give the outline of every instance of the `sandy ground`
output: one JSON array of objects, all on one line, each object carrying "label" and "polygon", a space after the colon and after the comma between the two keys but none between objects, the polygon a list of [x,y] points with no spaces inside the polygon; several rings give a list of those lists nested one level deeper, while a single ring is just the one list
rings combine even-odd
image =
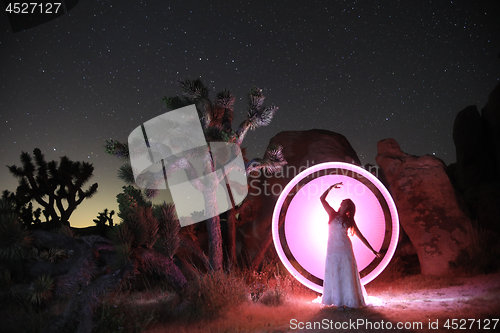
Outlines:
[{"label": "sandy ground", "polygon": [[339,309],[335,307],[327,307],[317,304],[317,314],[306,320],[294,321],[288,325],[269,331],[273,332],[324,332],[329,331],[356,332],[395,332],[400,331],[409,332],[449,332],[453,331],[484,332],[500,332],[500,273],[458,279],[449,286],[441,287],[431,284],[427,289],[424,285],[417,288],[410,286],[399,286],[400,290],[393,290],[389,287],[381,288],[367,286],[370,305],[361,309]]},{"label": "sandy ground", "polygon": [[231,309],[220,318],[213,320],[185,322],[160,322],[147,329],[148,333],[172,332],[183,333],[228,333],[243,332],[247,333],[324,332],[482,332],[500,332],[500,272],[493,274],[469,277],[433,278],[418,275],[399,279],[392,283],[383,282],[371,283],[366,286],[369,306],[359,309],[340,309],[313,302],[316,294],[310,291],[292,296],[282,305],[278,307],[267,306],[256,302],[245,303]]}]

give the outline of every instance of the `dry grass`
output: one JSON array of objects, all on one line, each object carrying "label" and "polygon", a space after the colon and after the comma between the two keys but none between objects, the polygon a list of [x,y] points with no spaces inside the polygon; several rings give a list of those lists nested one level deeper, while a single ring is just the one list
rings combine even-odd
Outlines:
[{"label": "dry grass", "polygon": [[[216,332],[283,332],[298,331],[290,329],[290,320],[305,321],[328,319],[333,321],[363,318],[368,318],[372,321],[410,322],[421,322],[428,326],[429,321],[440,321],[440,331],[447,331],[442,326],[449,318],[498,318],[500,306],[500,273],[474,276],[432,277],[417,275],[408,276],[397,279],[375,281],[366,286],[371,300],[374,295],[383,305],[348,311],[340,311],[335,308],[326,308],[311,301],[317,297],[317,293],[296,287],[288,289],[286,300],[278,306],[268,306],[260,302],[252,301],[249,294],[246,301],[235,306],[228,308],[217,316],[210,318],[205,317],[197,319],[192,317],[188,320],[169,317],[168,320],[159,321],[149,326],[145,331],[149,333],[166,332],[191,332],[195,333]],[[306,332],[317,332],[313,330]]]},{"label": "dry grass", "polygon": [[316,314],[320,306],[311,302],[315,295],[308,298],[299,298],[289,299],[280,306],[274,307],[265,305],[259,302],[254,302],[249,300],[239,305],[229,309],[226,312],[215,318],[204,319],[190,322],[180,321],[175,321],[168,323],[157,323],[144,332],[153,333],[168,332],[191,333],[226,332],[264,332],[281,331],[287,328],[291,318],[297,318],[300,320],[305,320]]},{"label": "dry grass", "polygon": [[467,248],[462,250],[454,261],[450,262],[450,266],[463,274],[471,275],[484,274],[488,274],[497,271],[500,267],[500,244],[498,241],[499,236],[498,233],[492,230],[488,230],[480,226],[476,223],[467,226],[466,232],[471,242]]},{"label": "dry grass", "polygon": [[233,273],[227,273],[223,271],[204,273],[196,280],[191,282],[190,286],[188,287],[187,298],[191,300],[190,306],[185,310],[189,312],[189,317],[216,317],[231,308],[240,304],[246,300],[248,295],[247,288],[243,277]]},{"label": "dry grass", "polygon": [[151,323],[157,318],[156,311],[146,306],[147,300],[153,298],[152,292],[144,293],[134,293],[132,294],[116,292],[107,295],[99,306],[94,312],[94,321],[96,325],[93,332],[98,333],[103,333],[126,332],[137,333],[141,332]]},{"label": "dry grass", "polygon": [[[396,259],[377,279],[366,286],[369,297],[376,297],[383,305],[348,311],[343,311],[311,302],[319,295],[297,283],[279,264],[267,264],[261,272],[244,272],[200,274],[199,280],[191,282],[186,298],[191,300],[182,308],[179,298],[166,287],[157,281],[150,281],[144,289],[132,291],[126,290],[109,293],[95,312],[96,332],[145,332],[149,333],[166,332],[291,332],[290,319],[304,322],[325,319],[337,321],[364,318],[375,321],[405,322],[409,321],[426,323],[438,320],[443,325],[449,318],[498,318],[500,306],[500,273],[472,276],[463,272],[451,277],[433,277],[416,274],[403,276],[403,265]],[[34,332],[46,322],[42,311],[35,310],[28,314],[24,309],[21,315],[31,317],[30,321],[22,331]],[[15,311],[18,320],[21,312]]]}]

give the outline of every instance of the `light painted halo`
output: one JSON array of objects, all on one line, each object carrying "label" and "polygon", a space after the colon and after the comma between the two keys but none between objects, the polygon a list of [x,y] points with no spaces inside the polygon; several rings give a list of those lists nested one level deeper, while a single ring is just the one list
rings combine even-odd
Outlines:
[{"label": "light painted halo", "polygon": [[370,243],[374,249],[381,252],[381,257],[377,258],[366,248],[356,236],[351,237],[353,248],[361,278],[361,283],[366,284],[378,276],[389,263],[395,252],[399,235],[399,220],[395,204],[387,189],[376,177],[366,170],[356,165],[340,162],[328,162],[315,165],[301,172],[289,182],[281,193],[275,206],[272,219],[272,232],[274,244],[280,259],[289,272],[301,283],[313,290],[322,293],[328,231],[328,216],[321,203],[319,197],[327,188],[336,183],[344,183],[338,189],[334,188],[327,196],[327,200],[333,208],[337,210],[342,200],[348,198],[354,201],[356,208],[355,220],[361,232]]}]

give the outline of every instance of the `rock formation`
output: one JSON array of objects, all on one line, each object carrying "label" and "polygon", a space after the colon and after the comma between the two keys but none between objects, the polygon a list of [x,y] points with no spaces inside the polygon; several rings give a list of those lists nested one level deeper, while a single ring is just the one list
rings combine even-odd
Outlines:
[{"label": "rock formation", "polygon": [[457,161],[449,166],[449,172],[456,187],[467,204],[472,219],[478,221],[480,226],[489,230],[500,231],[500,126],[500,83],[489,96],[487,105],[483,108],[480,114],[476,106],[470,106],[459,112],[456,117],[453,129],[453,138],[456,149]]},{"label": "rock formation", "polygon": [[488,138],[492,144],[493,151],[496,164],[497,176],[500,175],[500,82],[490,94],[488,100],[487,105],[482,109],[481,116],[484,121],[485,130]]},{"label": "rock formation", "polygon": [[422,275],[446,275],[449,269],[447,264],[456,258],[461,249],[465,248],[470,242],[466,231],[470,224],[470,220],[461,208],[453,186],[446,172],[446,166],[441,160],[433,156],[426,155],[420,157],[409,155],[403,152],[397,142],[393,139],[388,139],[378,142],[378,153],[376,160],[387,181],[398,210],[401,226],[408,235],[417,253],[421,267]]},{"label": "rock formation", "polygon": [[[264,253],[272,242],[271,233],[271,222],[273,210],[278,197],[282,190],[290,180],[302,171],[315,164],[335,161],[352,163],[360,165],[360,161],[356,153],[346,138],[340,134],[325,130],[312,129],[305,131],[291,131],[281,132],[271,139],[269,145],[281,145],[287,164],[283,169],[272,176],[267,175],[263,172],[251,174],[248,179],[249,185],[249,194],[245,200],[251,200],[255,211],[257,215],[253,223],[246,224],[240,230],[245,238],[245,247],[251,259]],[[255,264],[259,265],[259,259]]]},{"label": "rock formation", "polygon": [[453,139],[456,149],[456,154],[457,162],[453,174],[456,187],[462,192],[469,188],[476,186],[488,181],[489,176],[495,172],[494,163],[494,157],[491,153],[491,144],[487,138],[482,119],[478,111],[476,106],[469,106],[458,113],[455,119],[453,130]]}]

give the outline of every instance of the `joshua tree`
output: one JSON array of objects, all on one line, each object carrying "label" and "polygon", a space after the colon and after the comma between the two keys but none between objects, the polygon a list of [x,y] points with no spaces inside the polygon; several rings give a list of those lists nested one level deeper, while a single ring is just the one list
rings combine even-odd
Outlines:
[{"label": "joshua tree", "polygon": [[30,227],[31,224],[40,224],[41,222],[40,217],[42,213],[41,208],[37,208],[34,212],[33,209],[33,205],[31,201],[29,202],[19,200],[16,196],[16,194],[11,192],[5,189],[2,193],[2,198],[12,203],[12,207],[14,212],[15,212],[19,219],[26,227]]},{"label": "joshua tree", "polygon": [[99,212],[97,218],[98,219],[93,219],[93,222],[97,224],[95,225],[102,226],[106,225],[107,222],[111,228],[112,226],[113,228],[113,219],[112,217],[115,213],[114,209],[110,211],[108,216],[108,210],[106,207],[103,212]]},{"label": "joshua tree", "polygon": [[[203,131],[208,142],[230,142],[240,146],[249,129],[255,129],[259,127],[269,125],[278,107],[264,107],[264,96],[261,89],[254,87],[250,92],[246,118],[236,131],[232,129],[234,97],[229,91],[225,90],[219,93],[213,101],[209,99],[208,88],[198,79],[179,81],[184,96],[164,97],[163,102],[171,110],[194,104],[197,109]],[[219,215],[206,219],[209,241],[209,258],[212,269],[217,270],[222,269],[222,239]],[[250,172],[262,169],[269,173],[279,170],[285,163],[281,147],[273,147],[266,152],[264,159],[255,159],[245,165],[247,176]],[[215,188],[198,183],[196,185],[198,190],[203,193],[206,211],[212,209],[217,201]],[[119,157],[129,158],[128,144],[122,144],[111,139],[106,146],[106,152]],[[167,177],[182,168],[187,172],[192,172],[194,168],[189,162],[188,156],[184,156],[169,164],[173,166],[165,170]],[[126,164],[120,168],[119,175],[123,180],[130,184],[135,183],[131,166],[130,164]],[[203,154],[205,174],[214,173],[216,164],[209,152]],[[235,238],[234,227],[235,219],[233,214],[228,220],[231,238]],[[147,194],[152,197],[155,192],[150,190]]]},{"label": "joshua tree", "polygon": [[[21,158],[22,167],[18,167],[14,165],[8,167],[12,175],[19,179],[19,184],[15,195],[17,200],[23,205],[33,200],[44,208],[44,215],[47,214],[51,219],[55,227],[59,227],[63,225],[69,225],[69,219],[72,213],[84,199],[92,197],[97,191],[98,184],[95,183],[86,190],[81,189],[92,176],[94,168],[91,164],[83,162],[74,162],[70,160],[65,156],[61,157],[60,163],[53,161],[47,163],[39,148],[33,150],[35,161],[34,165],[32,158],[28,153],[22,151]],[[66,201],[66,208],[63,202]]]}]

